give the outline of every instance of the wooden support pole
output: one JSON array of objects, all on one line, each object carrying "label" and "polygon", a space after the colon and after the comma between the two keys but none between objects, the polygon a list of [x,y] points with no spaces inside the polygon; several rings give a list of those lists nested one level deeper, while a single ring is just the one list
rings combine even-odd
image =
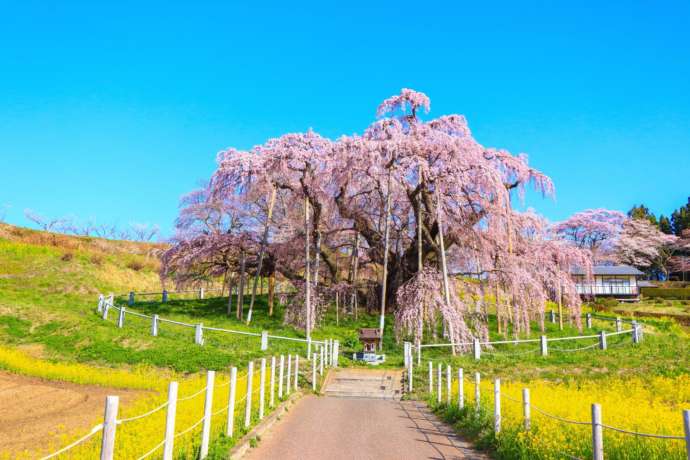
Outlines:
[{"label": "wooden support pole", "polygon": [[385,319],[387,286],[388,266],[388,262],[389,256],[388,252],[390,236],[390,227],[389,223],[390,219],[390,213],[392,192],[391,187],[391,178],[392,172],[390,168],[388,171],[386,204],[385,213],[384,236],[384,255],[382,281],[381,302],[380,322],[379,324],[380,334],[379,349],[382,349],[383,345],[384,327]]},{"label": "wooden support pole", "polygon": [[257,286],[260,280],[261,271],[262,271],[265,249],[268,242],[268,237],[270,226],[276,195],[276,188],[274,187],[271,192],[268,208],[267,217],[261,242],[259,253],[258,263],[253,283],[249,309],[247,317],[247,324],[251,323],[253,311],[257,290]]},{"label": "wooden support pole", "polygon": [[169,382],[168,397],[168,403],[166,416],[165,437],[163,452],[163,460],[173,460],[173,455],[175,431],[176,410],[178,391],[178,382],[174,381]]}]

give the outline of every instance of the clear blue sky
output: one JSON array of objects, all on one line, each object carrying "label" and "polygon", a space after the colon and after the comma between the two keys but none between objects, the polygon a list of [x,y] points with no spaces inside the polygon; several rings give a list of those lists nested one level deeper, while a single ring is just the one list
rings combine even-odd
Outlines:
[{"label": "clear blue sky", "polygon": [[230,146],[246,148],[286,132],[313,129],[330,137],[362,131],[374,118],[377,103],[407,86],[430,95],[433,115],[464,113],[477,139],[485,145],[528,153],[532,164],[552,176],[557,188],[556,202],[528,198],[528,204],[555,221],[585,208],[602,207],[624,210],[642,201],[658,213],[666,213],[686,202],[690,187],[690,2],[458,2],[438,3],[330,2],[295,5],[290,1],[251,7],[248,2],[54,2],[0,2],[0,206],[8,205],[7,221],[27,225],[22,213],[26,207],[51,216],[72,215],[104,223],[155,222],[168,234],[177,212],[177,198],[213,172],[216,152]]}]

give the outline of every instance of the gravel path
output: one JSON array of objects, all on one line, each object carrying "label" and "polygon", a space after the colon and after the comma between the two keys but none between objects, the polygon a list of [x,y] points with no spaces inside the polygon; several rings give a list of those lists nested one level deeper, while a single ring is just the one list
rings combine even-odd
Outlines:
[{"label": "gravel path", "polygon": [[423,404],[415,401],[401,401],[374,399],[323,397],[309,395],[298,403],[244,458],[255,460],[279,459],[284,460],[296,459],[303,460],[321,459],[334,460],[394,459],[398,460],[413,459],[489,459],[486,455],[473,449],[470,444],[459,439],[450,428],[435,418]]}]

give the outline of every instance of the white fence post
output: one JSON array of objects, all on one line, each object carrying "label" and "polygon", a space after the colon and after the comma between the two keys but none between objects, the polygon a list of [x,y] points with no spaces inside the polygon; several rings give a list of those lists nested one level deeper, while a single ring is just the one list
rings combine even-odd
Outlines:
[{"label": "white fence post", "polygon": [[251,360],[248,364],[247,384],[246,398],[244,428],[249,427],[251,420],[251,414],[253,382],[253,366],[254,364]]},{"label": "white fence post", "polygon": [[114,452],[117,418],[119,400],[119,396],[107,396],[106,400],[103,427],[100,457],[101,460],[112,460],[114,456]]},{"label": "white fence post", "polygon": [[476,411],[479,412],[480,410],[481,405],[480,396],[480,373],[476,371],[475,376],[475,397]]},{"label": "white fence post", "polygon": [[541,355],[543,356],[548,356],[548,352],[547,337],[543,335],[540,338],[540,345]]},{"label": "white fence post", "polygon": [[237,384],[237,368],[233,366],[230,371],[229,395],[228,406],[228,410],[226,428],[226,434],[229,438],[233,436],[234,428],[234,421],[235,407]]},{"label": "white fence post", "polygon": [[279,361],[279,365],[278,388],[278,399],[282,401],[283,395],[283,391],[284,371],[285,359],[284,355],[281,355]]},{"label": "white fence post", "polygon": [[169,382],[168,399],[168,403],[166,416],[165,437],[163,452],[163,460],[173,460],[173,454],[175,431],[176,408],[178,391],[178,382],[174,381]]},{"label": "white fence post", "polygon": [[593,460],[604,460],[603,443],[603,436],[602,417],[600,404],[592,404],[591,406],[592,426]]},{"label": "white fence post", "polygon": [[208,452],[210,439],[213,397],[215,377],[215,371],[209,370],[211,371],[207,371],[206,388],[204,408],[204,420],[202,426],[202,432],[199,459],[204,459],[208,456]]},{"label": "white fence post", "polygon": [[152,316],[151,325],[151,335],[155,337],[158,336],[159,322],[159,317],[156,313]]},{"label": "white fence post", "polygon": [[589,330],[590,329],[592,328],[592,317],[591,313],[586,313],[586,326]]},{"label": "white fence post", "polygon": [[599,348],[606,351],[607,347],[606,335],[605,331],[602,330],[600,333],[600,344]]},{"label": "white fence post", "polygon": [[295,355],[294,364],[294,370],[293,387],[296,392],[299,388],[298,378],[299,376],[299,355],[297,354]]},{"label": "white fence post", "polygon": [[441,402],[442,396],[442,364],[439,363],[437,366],[437,401],[440,405]]},{"label": "white fence post", "polygon": [[129,294],[128,305],[132,307],[135,302],[135,293],[132,291],[130,291]]},{"label": "white fence post", "polygon": [[199,299],[204,299],[204,287],[200,287],[199,292]]},{"label": "white fence post", "polygon": [[334,343],[334,367],[339,367],[339,340],[336,340]]},{"label": "white fence post", "polygon": [[109,311],[110,305],[107,300],[105,300],[103,305],[102,318],[103,320],[107,320]]},{"label": "white fence post", "polygon": [[463,368],[459,368],[458,371],[458,408],[463,410],[464,406],[464,373]]},{"label": "white fence post", "polygon": [[621,332],[622,330],[622,322],[620,317],[616,317],[615,322],[616,328],[616,332]]},{"label": "white fence post", "polygon": [[264,415],[265,386],[266,359],[262,358],[260,362],[260,377],[259,400],[259,420],[262,420]]},{"label": "white fence post", "polygon": [[199,345],[203,345],[204,342],[203,337],[203,325],[204,324],[200,323],[195,326],[195,344]]},{"label": "white fence post", "polygon": [[494,382],[494,429],[496,434],[499,434],[501,430],[501,406],[500,383],[500,379],[496,378]]},{"label": "white fence post", "polygon": [[319,372],[320,375],[323,375],[324,369],[325,346],[325,343],[321,345],[320,350]]},{"label": "white fence post", "polygon": [[123,328],[124,324],[125,316],[125,310],[126,310],[124,306],[121,306],[120,308],[117,325],[118,328]]},{"label": "white fence post", "polygon": [[638,344],[639,342],[640,337],[639,332],[639,326],[637,322],[633,320],[632,323],[632,338],[633,344]]},{"label": "white fence post", "polygon": [[270,385],[269,407],[273,408],[275,400],[275,374],[276,360],[275,356],[271,356],[271,365],[270,382],[269,387]]},{"label": "white fence post", "polygon": [[268,349],[268,331],[262,331],[261,336],[261,351],[264,351]]},{"label": "white fence post", "polygon": [[404,366],[406,369],[409,368],[409,344],[406,340],[404,343],[403,341],[404,349]]},{"label": "white fence post", "polygon": [[413,362],[411,358],[408,361],[408,366],[407,370],[408,374],[408,391],[410,394],[413,390]]},{"label": "white fence post", "polygon": [[98,301],[97,311],[98,313],[102,313],[103,311],[103,307],[105,298],[103,294],[99,294]]},{"label": "white fence post", "polygon": [[522,393],[523,404],[523,408],[524,426],[525,430],[531,430],[531,415],[530,396],[530,392],[528,388],[523,388]]},{"label": "white fence post", "polygon": [[551,323],[555,323],[555,315],[554,310],[550,310],[550,321]]},{"label": "white fence post", "polygon": [[166,303],[168,300],[168,292],[167,290],[163,290],[162,293],[162,303]]},{"label": "white fence post", "polygon": [[420,341],[417,345],[417,365],[420,366],[421,366],[421,356],[422,358],[421,349],[421,343]]},{"label": "white fence post", "polygon": [[480,344],[479,339],[475,338],[473,342],[473,346],[474,358],[476,360],[480,360],[481,352]]},{"label": "white fence post", "polygon": [[313,352],[312,359],[312,390],[316,392],[316,360],[317,354]]},{"label": "white fence post", "polygon": [[447,401],[447,405],[450,406],[451,402],[452,377],[451,372],[451,366],[447,364],[446,373],[446,379]]},{"label": "white fence post", "polygon": [[291,385],[292,363],[292,355],[288,354],[287,366],[286,373],[286,379],[285,394],[288,395],[291,393]]},{"label": "white fence post", "polygon": [[690,410],[683,410],[683,421],[685,441],[687,458],[690,460]]},{"label": "white fence post", "polygon": [[428,364],[428,376],[429,390],[429,394],[432,395],[433,393],[433,365],[431,361],[429,361]]}]

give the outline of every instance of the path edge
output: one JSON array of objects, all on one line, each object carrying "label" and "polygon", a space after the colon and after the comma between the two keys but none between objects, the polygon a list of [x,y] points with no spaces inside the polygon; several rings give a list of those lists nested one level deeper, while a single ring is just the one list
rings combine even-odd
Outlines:
[{"label": "path edge", "polygon": [[292,393],[288,399],[284,401],[260,423],[254,427],[251,431],[244,435],[230,451],[227,457],[230,460],[240,460],[251,448],[251,440],[262,435],[272,427],[278,420],[278,418],[286,413],[288,406],[291,406],[298,402],[306,393],[302,390]]}]

